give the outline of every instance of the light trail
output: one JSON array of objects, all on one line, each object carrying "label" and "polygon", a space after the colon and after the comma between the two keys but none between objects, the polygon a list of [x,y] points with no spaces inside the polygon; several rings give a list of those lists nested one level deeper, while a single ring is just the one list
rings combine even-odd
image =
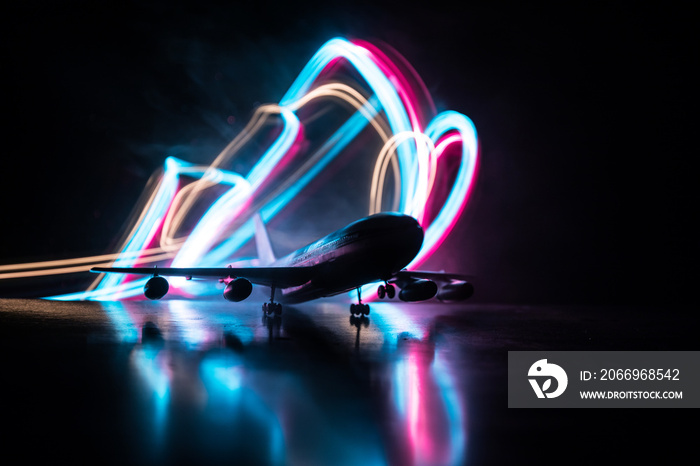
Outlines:
[{"label": "light trail", "polygon": [[[117,253],[73,259],[0,266],[0,279],[80,272],[99,264],[127,267],[151,263],[168,266],[223,266],[255,235],[252,214],[259,213],[264,222],[270,222],[338,157],[359,157],[351,143],[370,130],[377,144],[362,146],[373,155],[368,214],[381,211],[384,200],[391,196],[392,210],[417,217],[425,232],[424,245],[408,269],[416,269],[442,244],[468,203],[478,169],[479,150],[475,126],[466,116],[453,111],[437,112],[424,85],[407,63],[397,63],[373,45],[336,38],[323,45],[307,64],[279,103],[260,106],[244,129],[207,165],[196,165],[168,156],[161,175],[150,184],[145,203]],[[397,415],[416,464],[461,464],[466,450],[466,421],[459,391],[441,354],[424,335],[423,340],[410,345],[396,365],[393,388]],[[100,274],[86,291],[47,298],[59,300],[98,300],[115,301],[141,297],[146,278]],[[153,392],[162,426],[170,400],[171,375],[167,370],[167,362],[155,351],[136,351],[133,361]],[[201,378],[207,387],[226,397],[238,392],[247,383],[238,367],[229,361],[203,361]],[[340,124],[322,139],[312,141],[312,149],[300,150],[309,121],[304,120],[304,111],[326,104],[322,109],[350,113]],[[425,208],[435,206],[434,191],[437,176],[444,167],[441,162],[446,151],[459,152],[459,169],[446,198],[431,221]],[[193,347],[210,345],[214,337],[198,324],[187,305],[173,301],[171,316],[183,324],[183,341]],[[375,319],[385,335],[403,331],[419,337],[422,333],[418,325],[388,302]],[[233,172],[231,163],[271,127],[277,135],[246,174]],[[134,339],[133,317],[115,312],[112,318],[124,339]],[[277,457],[284,459],[284,428],[274,415],[265,415],[275,427]],[[173,285],[170,293],[182,296],[211,294],[219,291],[215,286],[181,289]],[[425,419],[442,412],[440,428],[450,435],[443,437],[431,431]],[[366,302],[372,299],[377,286],[371,284],[361,290]],[[207,207],[191,228],[186,226],[203,202]],[[355,71],[344,76],[337,65],[350,66]],[[393,193],[384,193],[391,172]],[[364,82],[353,82],[357,73]]]},{"label": "light trail", "polygon": [[[78,258],[28,263],[0,266],[0,280],[5,279],[22,278],[63,274],[89,271],[93,266],[108,267],[117,259],[123,256],[119,253],[114,253]],[[146,263],[159,262],[174,257],[174,252],[162,252],[166,250],[162,248],[155,248],[142,251],[131,252],[133,258],[140,257],[140,263]]]},{"label": "light trail", "polygon": [[[382,211],[384,200],[390,197],[390,210],[414,216],[425,229],[424,246],[408,268],[416,269],[439,247],[456,223],[469,198],[478,166],[478,144],[474,124],[465,116],[452,110],[437,114],[431,97],[415,72],[402,57],[392,58],[378,47],[365,42],[334,38],[325,43],[303,68],[279,103],[260,106],[243,130],[207,165],[196,165],[171,157],[166,158],[162,173],[150,186],[144,205],[117,253],[73,259],[0,266],[0,279],[19,278],[84,271],[97,264],[128,267],[151,263],[166,266],[223,266],[255,235],[251,216],[258,212],[266,224],[283,210],[338,157],[356,157],[358,148],[349,144],[369,129],[377,142],[376,149],[365,145],[360,150],[376,151],[370,187],[369,214]],[[140,295],[140,289],[133,284],[143,282],[127,275],[98,275],[85,292],[49,297],[53,299],[119,299]],[[433,220],[426,218],[426,206],[435,206],[433,189],[437,175],[442,168],[440,157],[452,145],[461,147],[459,171],[446,199]],[[323,140],[307,140],[304,129],[311,123],[305,109],[350,112],[349,117]],[[254,139],[263,135],[272,130],[276,136],[247,174],[234,173],[230,168],[238,157],[248,156]],[[368,285],[361,290],[368,300],[373,299],[374,285]],[[180,290],[177,285],[171,288],[174,294],[191,295],[193,290]],[[196,294],[212,294],[213,288],[201,287]],[[390,172],[392,193],[385,193]]]},{"label": "light trail", "polygon": [[[370,198],[370,214],[378,213],[382,211],[382,197],[388,164],[395,161],[396,149],[403,141],[410,139],[414,139],[417,145],[424,144],[427,149],[431,152],[434,147],[432,140],[422,133],[418,132],[404,132],[393,136],[387,141],[379,153],[375,167],[372,180]],[[434,158],[430,158],[428,162],[431,166],[432,170],[429,171],[429,179],[427,180],[427,185],[422,187],[419,191],[425,191],[423,197],[414,199],[414,204],[418,211],[419,215],[414,215],[421,224],[423,210],[427,199],[427,193],[431,190],[435,175]],[[398,165],[395,162],[392,166],[394,169],[394,178],[400,181],[400,173]],[[400,185],[396,182],[395,193],[396,200],[400,194]],[[418,153],[425,154],[422,150]],[[397,206],[395,208],[391,210],[397,210]],[[409,210],[413,210],[412,206]]]}]

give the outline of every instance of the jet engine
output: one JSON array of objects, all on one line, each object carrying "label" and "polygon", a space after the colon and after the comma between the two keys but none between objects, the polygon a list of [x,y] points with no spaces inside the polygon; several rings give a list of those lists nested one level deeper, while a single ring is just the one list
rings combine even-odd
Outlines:
[{"label": "jet engine", "polygon": [[160,276],[154,276],[145,283],[144,289],[144,294],[148,299],[155,300],[161,299],[167,293],[169,289],[169,285],[166,279]]},{"label": "jet engine", "polygon": [[465,300],[473,295],[474,291],[474,287],[471,283],[464,281],[460,281],[449,283],[441,287],[436,297],[441,301],[448,302]]},{"label": "jet engine", "polygon": [[398,297],[403,301],[411,302],[427,300],[433,297],[437,294],[438,288],[435,282],[425,279],[417,279],[405,285],[401,290]]},{"label": "jet engine", "polygon": [[246,299],[250,295],[252,291],[252,285],[250,281],[244,278],[237,278],[226,285],[223,295],[226,300],[234,302],[239,302]]}]

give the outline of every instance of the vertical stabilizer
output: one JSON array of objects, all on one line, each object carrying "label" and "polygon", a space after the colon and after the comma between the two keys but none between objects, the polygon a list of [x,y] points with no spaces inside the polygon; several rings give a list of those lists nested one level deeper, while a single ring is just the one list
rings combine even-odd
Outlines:
[{"label": "vertical stabilizer", "polygon": [[260,266],[266,266],[272,264],[275,260],[274,254],[267,230],[259,213],[256,213],[253,218],[255,225],[255,238],[258,257],[260,262]]}]

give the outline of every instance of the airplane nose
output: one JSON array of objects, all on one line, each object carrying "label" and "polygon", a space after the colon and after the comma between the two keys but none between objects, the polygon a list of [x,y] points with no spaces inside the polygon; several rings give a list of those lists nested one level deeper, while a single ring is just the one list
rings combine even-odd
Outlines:
[{"label": "airplane nose", "polygon": [[422,246],[424,238],[424,232],[421,226],[415,218],[407,215],[399,215],[394,220],[395,229],[394,239],[397,243],[396,253],[397,253],[397,263],[402,263],[402,267],[408,264],[418,253]]},{"label": "airplane nose", "polygon": [[410,236],[411,250],[414,251],[413,256],[411,259],[417,255],[421,248],[423,243],[424,237],[424,232],[420,224],[413,217],[409,217],[410,219],[409,226],[407,227],[408,235],[406,236]]},{"label": "airplane nose", "polygon": [[420,225],[417,220],[413,217],[408,215],[405,215],[401,217],[401,218],[404,225],[403,226],[407,228],[417,228],[422,230],[421,226]]},{"label": "airplane nose", "polygon": [[423,232],[422,228],[416,219],[412,216],[403,214],[394,213],[392,214],[387,214],[387,219],[392,228],[400,229],[404,230],[408,232],[414,232],[417,230],[419,230],[422,237]]}]

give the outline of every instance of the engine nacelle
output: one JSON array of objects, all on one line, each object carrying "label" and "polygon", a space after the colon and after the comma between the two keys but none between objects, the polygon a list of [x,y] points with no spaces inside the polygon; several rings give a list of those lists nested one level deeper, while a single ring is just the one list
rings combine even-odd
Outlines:
[{"label": "engine nacelle", "polygon": [[144,294],[148,299],[155,300],[161,299],[168,292],[169,288],[169,284],[166,279],[160,276],[154,276],[147,281],[144,287]]},{"label": "engine nacelle", "polygon": [[474,292],[474,288],[472,284],[465,281],[460,281],[458,282],[453,282],[442,286],[437,295],[437,298],[441,301],[447,302],[464,300],[472,296]]},{"label": "engine nacelle", "polygon": [[432,298],[437,294],[438,288],[435,282],[425,279],[419,279],[405,285],[401,290],[398,297],[403,301],[411,302],[427,300]]},{"label": "engine nacelle", "polygon": [[244,278],[237,278],[226,285],[223,295],[226,300],[234,302],[239,302],[246,299],[250,295],[252,291],[252,285],[250,281]]}]

